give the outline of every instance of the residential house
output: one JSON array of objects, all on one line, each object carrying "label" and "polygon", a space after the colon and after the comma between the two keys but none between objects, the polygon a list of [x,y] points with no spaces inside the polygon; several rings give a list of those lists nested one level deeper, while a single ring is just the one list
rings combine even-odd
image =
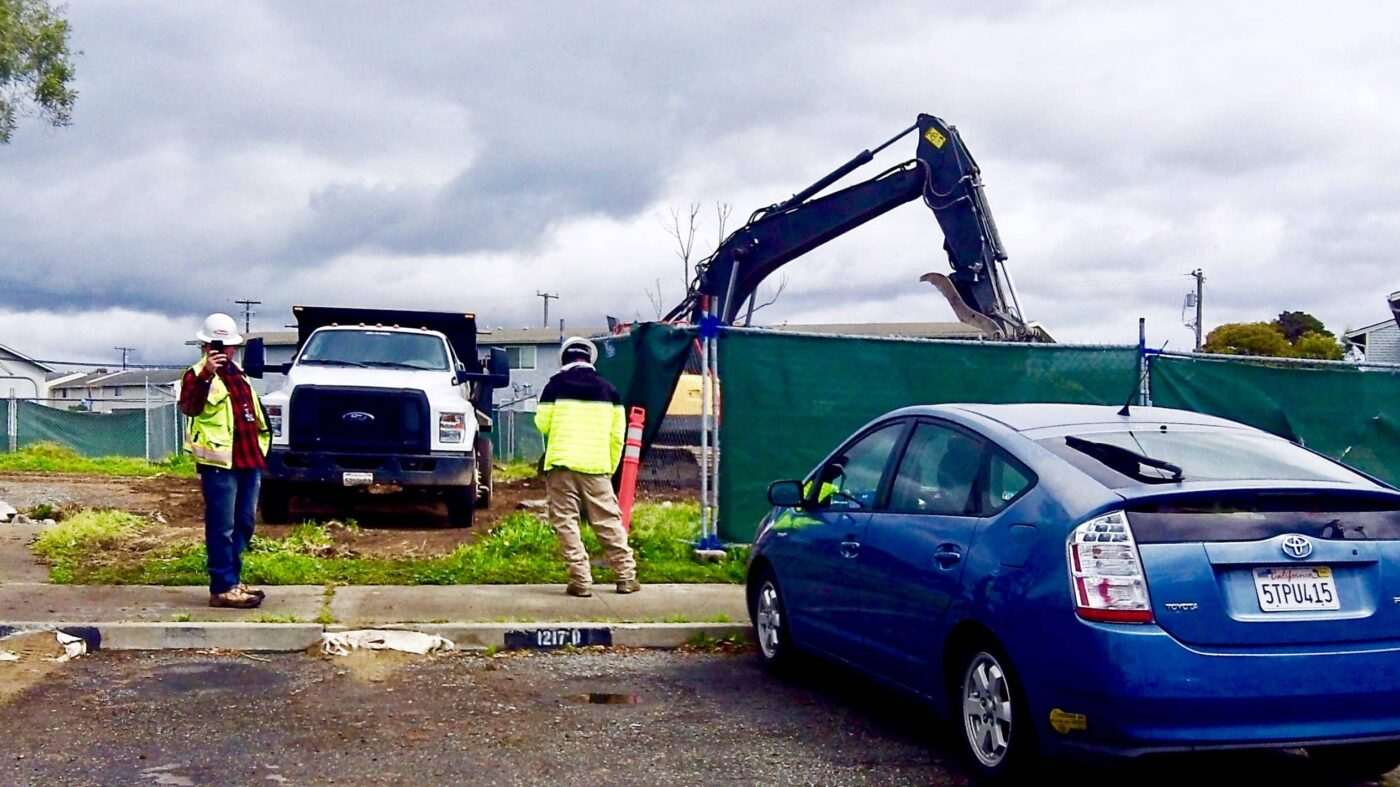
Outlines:
[{"label": "residential house", "polygon": [[1343,340],[1349,351],[1351,357],[1356,357],[1371,363],[1389,363],[1400,364],[1400,324],[1394,318],[1343,333]]},{"label": "residential house", "polygon": [[47,377],[55,372],[53,368],[0,343],[0,398],[16,397],[41,399],[47,396],[48,390]]},{"label": "residential house", "polygon": [[109,413],[116,410],[137,409],[177,402],[183,370],[160,369],[104,370],[58,375],[48,382],[49,396],[46,404],[63,409],[81,409],[93,412]]}]

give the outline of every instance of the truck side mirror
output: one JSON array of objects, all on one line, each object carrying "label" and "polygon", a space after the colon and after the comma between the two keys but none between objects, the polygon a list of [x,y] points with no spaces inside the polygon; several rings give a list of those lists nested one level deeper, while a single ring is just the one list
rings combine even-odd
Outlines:
[{"label": "truck side mirror", "polygon": [[247,341],[243,350],[242,363],[243,371],[250,377],[257,379],[263,378],[267,370],[265,343],[264,338],[252,338]]},{"label": "truck side mirror", "polygon": [[453,380],[453,384],[461,384],[466,382],[470,379],[467,375],[467,368],[464,363],[458,361],[456,364]]},{"label": "truck side mirror", "polygon": [[509,385],[510,379],[510,366],[508,353],[502,348],[490,348],[487,363],[487,370],[492,379],[490,384],[494,388],[503,388]]}]

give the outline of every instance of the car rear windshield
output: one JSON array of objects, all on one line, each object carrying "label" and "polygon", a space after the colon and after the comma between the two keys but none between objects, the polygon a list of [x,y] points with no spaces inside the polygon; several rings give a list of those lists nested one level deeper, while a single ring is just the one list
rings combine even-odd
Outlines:
[{"label": "car rear windshield", "polygon": [[1368,483],[1364,476],[1282,439],[1242,430],[1188,430],[1160,427],[1149,429],[1091,432],[1042,438],[1037,442],[1112,489],[1145,484],[1167,485],[1180,481],[1284,481]]},{"label": "car rear windshield", "polygon": [[364,330],[322,330],[311,337],[301,355],[298,363],[408,369],[437,371],[450,369],[444,341],[436,336],[388,331]]}]

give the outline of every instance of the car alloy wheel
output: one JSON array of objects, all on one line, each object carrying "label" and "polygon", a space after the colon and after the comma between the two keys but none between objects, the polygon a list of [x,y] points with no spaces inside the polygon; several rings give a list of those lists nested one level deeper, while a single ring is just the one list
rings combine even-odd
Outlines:
[{"label": "car alloy wheel", "polygon": [[978,652],[969,662],[961,684],[963,726],[969,749],[980,765],[989,769],[995,769],[1005,761],[1010,749],[1013,722],[1012,713],[1013,705],[1011,687],[1006,672],[996,657],[986,652]]},{"label": "car alloy wheel", "polygon": [[758,643],[766,661],[776,661],[780,655],[780,649],[783,645],[783,614],[777,588],[772,579],[766,579],[761,586],[756,599],[754,622]]}]

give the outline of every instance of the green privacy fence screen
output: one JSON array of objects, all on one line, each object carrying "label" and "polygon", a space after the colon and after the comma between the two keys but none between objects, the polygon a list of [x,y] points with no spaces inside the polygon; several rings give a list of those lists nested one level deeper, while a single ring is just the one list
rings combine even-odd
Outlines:
[{"label": "green privacy fence screen", "polygon": [[1400,369],[1335,365],[1306,365],[1272,361],[1161,356],[1151,359],[1150,394],[1155,405],[1193,410],[1236,420],[1295,441],[1391,482],[1400,485]]},{"label": "green privacy fence screen", "polygon": [[1005,403],[1034,402],[1121,404],[1137,387],[1138,359],[1136,348],[976,343],[807,336],[762,331],[726,330],[719,339],[722,415],[719,536],[727,542],[747,542],[766,508],[766,487],[773,479],[801,477],[842,439],[878,414],[906,405],[954,402]]},{"label": "green privacy fence screen", "polygon": [[696,339],[695,329],[674,327],[657,323],[646,323],[635,327],[626,335],[608,337],[598,341],[600,351],[596,366],[600,374],[614,384],[627,407],[643,407],[648,415],[644,428],[643,462],[661,426],[663,418]]},{"label": "green privacy fence screen", "polygon": [[[160,461],[177,452],[182,439],[180,421],[174,404],[101,413],[71,411],[24,400],[0,401],[0,411],[6,414],[9,406],[16,406],[16,447],[21,449],[39,443],[56,443],[73,449],[83,455],[92,457],[111,456],[145,457],[153,461]],[[0,451],[9,450],[9,441],[4,426],[10,421],[8,417],[0,420]]]}]

